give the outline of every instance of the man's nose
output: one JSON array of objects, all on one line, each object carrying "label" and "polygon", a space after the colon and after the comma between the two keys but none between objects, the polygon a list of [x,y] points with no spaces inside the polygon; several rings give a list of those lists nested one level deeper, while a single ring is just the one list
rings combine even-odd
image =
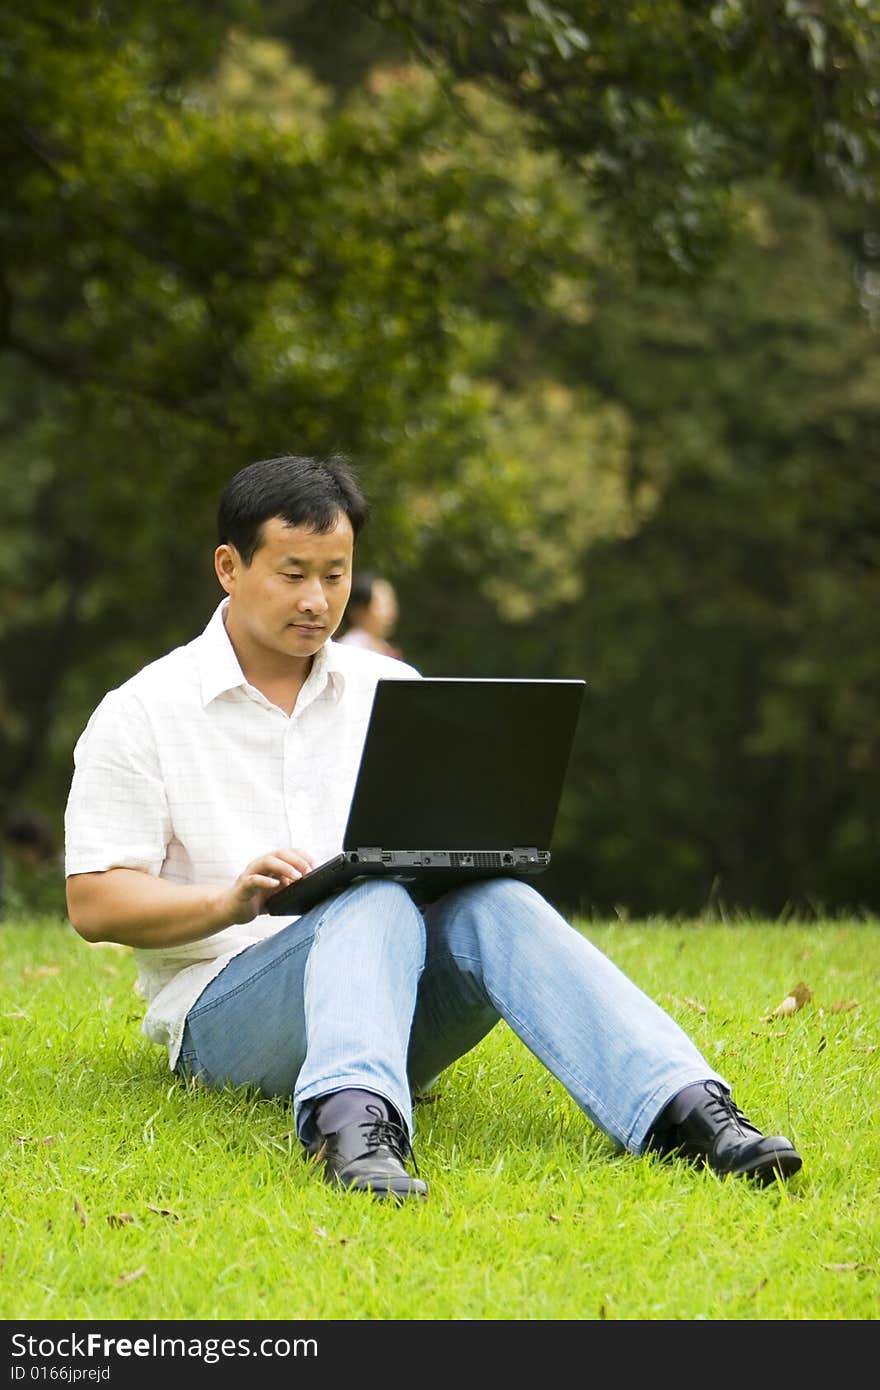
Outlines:
[{"label": "man's nose", "polygon": [[326,612],[329,606],[320,580],[316,576],[314,579],[305,581],[298,595],[297,606],[301,611],[316,614]]}]

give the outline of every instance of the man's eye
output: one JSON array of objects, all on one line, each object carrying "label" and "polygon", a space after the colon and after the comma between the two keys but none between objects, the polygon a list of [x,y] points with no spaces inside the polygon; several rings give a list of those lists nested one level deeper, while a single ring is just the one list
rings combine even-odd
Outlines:
[{"label": "man's eye", "polygon": [[327,576],[328,582],[338,582],[344,578],[344,573],[334,573]]},{"label": "man's eye", "polygon": [[296,573],[286,573],[284,577],[288,578],[288,579],[297,581],[302,579],[304,577],[300,574]]}]

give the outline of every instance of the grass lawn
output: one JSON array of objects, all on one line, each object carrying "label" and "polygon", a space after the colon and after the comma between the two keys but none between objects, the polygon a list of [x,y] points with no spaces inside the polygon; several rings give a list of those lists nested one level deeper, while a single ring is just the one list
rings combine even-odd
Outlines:
[{"label": "grass lawn", "polygon": [[[288,1105],[239,1092],[188,1091],[169,1073],[165,1052],[144,1040],[128,951],[87,945],[60,918],[8,918],[0,926],[0,1061],[5,1095],[0,1142],[4,1220],[0,1229],[0,1318],[7,1320],[874,1320],[880,1308],[880,1029],[880,922],[583,922],[579,928],[679,1020],[734,1087],[739,1105],[766,1131],[788,1133],[804,1157],[804,1169],[788,1184],[768,1188],[616,1152],[504,1024],[446,1073],[417,1109],[416,1158],[431,1187],[429,1201],[399,1208],[327,1188],[301,1156]],[[801,980],[812,997],[793,1015],[772,1014]]]}]

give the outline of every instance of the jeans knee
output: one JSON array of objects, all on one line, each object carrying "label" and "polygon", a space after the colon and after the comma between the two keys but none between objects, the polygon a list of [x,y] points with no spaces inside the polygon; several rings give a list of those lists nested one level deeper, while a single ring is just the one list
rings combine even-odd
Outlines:
[{"label": "jeans knee", "polygon": [[448,941],[454,944],[453,954],[462,953],[470,958],[482,960],[486,951],[494,954],[500,941],[504,943],[504,950],[510,961],[519,961],[543,949],[552,950],[567,925],[542,895],[527,882],[511,878],[499,877],[472,883],[447,895],[440,913],[441,930]]},{"label": "jeans knee", "polygon": [[376,878],[357,882],[344,891],[335,901],[340,912],[328,916],[327,921],[355,921],[373,937],[382,938],[390,927],[394,937],[402,943],[406,940],[423,949],[425,928],[421,913],[404,885],[393,880]]},{"label": "jeans knee", "polygon": [[358,905],[368,906],[372,910],[380,910],[391,913],[401,912],[405,915],[420,916],[419,911],[405,885],[393,879],[377,877],[357,881],[347,889],[343,896],[356,898]]},{"label": "jeans knee", "polygon": [[501,911],[517,915],[547,908],[546,901],[532,885],[522,880],[510,877],[499,876],[470,884],[460,890],[469,906],[479,909],[485,909],[493,913]]}]

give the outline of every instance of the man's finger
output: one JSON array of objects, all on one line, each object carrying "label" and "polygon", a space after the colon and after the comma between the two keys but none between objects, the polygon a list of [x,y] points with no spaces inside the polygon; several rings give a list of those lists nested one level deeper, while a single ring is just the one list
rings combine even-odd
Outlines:
[{"label": "man's finger", "polygon": [[249,875],[245,881],[246,886],[249,890],[258,889],[262,890],[267,889],[271,891],[287,884],[303,876],[298,869],[287,869],[277,874],[257,873]]}]

